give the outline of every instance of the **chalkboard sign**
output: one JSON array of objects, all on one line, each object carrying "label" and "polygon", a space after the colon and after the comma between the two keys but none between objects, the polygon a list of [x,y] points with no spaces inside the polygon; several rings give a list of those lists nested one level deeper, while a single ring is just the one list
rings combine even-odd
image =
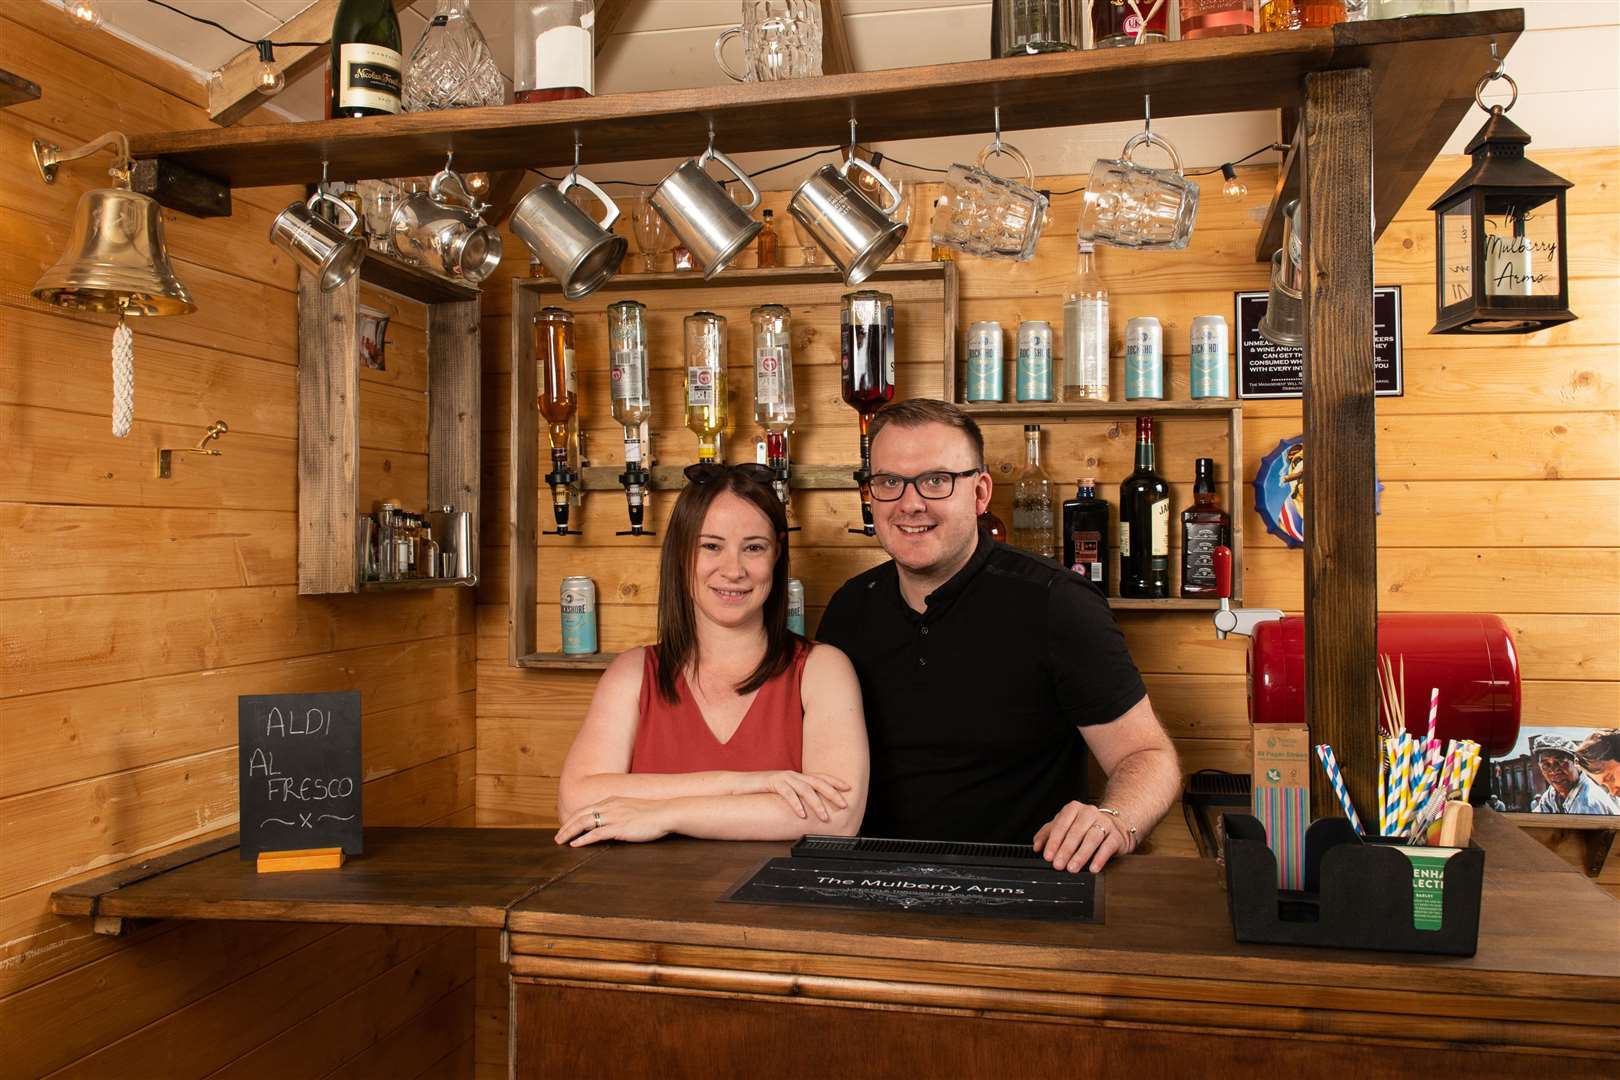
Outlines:
[{"label": "chalkboard sign", "polygon": [[[1260,334],[1259,325],[1268,308],[1269,292],[1261,291],[1235,293],[1236,353],[1239,397],[1244,399],[1301,398],[1303,386],[1303,348],[1275,344]],[[1401,318],[1401,293],[1399,285],[1374,288],[1374,375],[1376,396],[1400,396],[1404,393]]]},{"label": "chalkboard sign", "polygon": [[362,852],[362,773],[359,692],[243,696],[239,698],[240,857],[254,860],[260,852],[340,846],[348,856]]},{"label": "chalkboard sign", "polygon": [[1047,869],[931,864],[926,862],[784,858],[772,858],[722,899],[742,903],[799,905],[867,910],[899,910],[951,916],[964,916],[1102,922],[1101,876],[1087,871],[1072,874]]}]

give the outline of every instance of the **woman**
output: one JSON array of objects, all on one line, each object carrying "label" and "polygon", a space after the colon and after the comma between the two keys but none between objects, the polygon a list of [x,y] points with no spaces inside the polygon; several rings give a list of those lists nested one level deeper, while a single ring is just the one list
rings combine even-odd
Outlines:
[{"label": "woman", "polygon": [[606,669],[564,765],[559,789],[557,842],[578,846],[602,840],[649,841],[671,833],[714,839],[793,840],[809,832],[855,834],[864,812],[869,764],[858,680],[846,656],[831,646],[811,644],[786,629],[788,563],[786,515],[763,466],[700,464],[687,468],[688,483],[672,511],[661,556],[657,644],[621,653]]}]

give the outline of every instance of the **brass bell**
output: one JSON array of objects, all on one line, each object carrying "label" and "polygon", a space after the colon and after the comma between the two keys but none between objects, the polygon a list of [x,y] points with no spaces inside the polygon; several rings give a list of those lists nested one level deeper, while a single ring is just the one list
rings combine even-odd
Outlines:
[{"label": "brass bell", "polygon": [[160,208],[151,197],[122,188],[105,188],[88,191],[79,200],[72,234],[64,256],[35,284],[31,294],[39,300],[73,310],[100,313],[157,316],[187,314],[196,310],[196,305],[175,276],[167,257]]}]

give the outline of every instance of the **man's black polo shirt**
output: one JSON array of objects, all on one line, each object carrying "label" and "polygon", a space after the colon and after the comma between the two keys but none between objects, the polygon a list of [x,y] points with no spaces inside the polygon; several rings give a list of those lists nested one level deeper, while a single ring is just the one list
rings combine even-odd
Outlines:
[{"label": "man's black polo shirt", "polygon": [[912,612],[899,591],[897,567],[892,560],[850,580],[833,597],[818,628],[818,638],[845,651],[859,674],[871,750],[871,780],[863,834],[873,836],[1028,843],[1066,802],[1084,796],[1085,747],[1078,727],[1113,721],[1147,694],[1106,601],[1094,587],[1053,563],[981,535],[975,553],[961,571],[927,598],[925,614]]}]

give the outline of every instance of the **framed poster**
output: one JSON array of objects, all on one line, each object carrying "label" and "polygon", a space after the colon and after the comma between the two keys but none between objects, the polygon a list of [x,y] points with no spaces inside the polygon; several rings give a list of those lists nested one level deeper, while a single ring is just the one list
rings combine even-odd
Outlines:
[{"label": "framed poster", "polygon": [[[1302,397],[1303,375],[1303,348],[1272,343],[1259,333],[1259,326],[1268,306],[1269,292],[1235,292],[1236,359],[1239,397],[1245,399],[1296,399]],[[1404,391],[1401,325],[1402,306],[1400,285],[1374,288],[1374,344],[1375,392],[1377,396],[1402,396]]]}]

